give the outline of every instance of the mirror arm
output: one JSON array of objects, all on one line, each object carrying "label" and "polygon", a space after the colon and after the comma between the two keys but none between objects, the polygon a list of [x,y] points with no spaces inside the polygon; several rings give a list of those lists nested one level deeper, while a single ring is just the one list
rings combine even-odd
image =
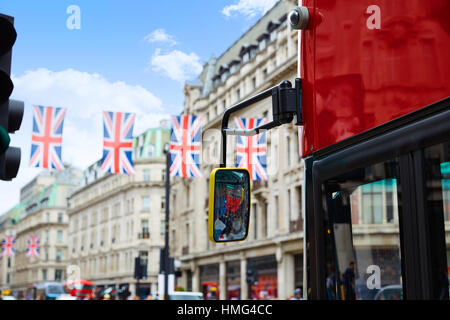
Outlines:
[{"label": "mirror arm", "polygon": [[[226,150],[227,146],[226,141],[227,134],[231,135],[252,136],[257,134],[264,130],[268,130],[286,123],[290,123],[295,118],[295,125],[302,125],[301,86],[301,78],[295,78],[295,86],[293,89],[290,82],[286,80],[282,81],[279,85],[275,86],[264,91],[225,110],[221,125],[222,141],[221,155],[220,156],[221,160],[220,167],[225,169],[226,165]],[[235,113],[244,109],[251,105],[269,97],[272,96],[272,107],[273,121],[253,129],[247,130],[240,130],[233,128],[228,128],[228,124],[231,114]]]}]

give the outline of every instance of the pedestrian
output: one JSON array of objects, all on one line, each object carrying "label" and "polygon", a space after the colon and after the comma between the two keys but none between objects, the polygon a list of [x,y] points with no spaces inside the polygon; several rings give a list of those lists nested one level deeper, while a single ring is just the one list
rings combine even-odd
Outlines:
[{"label": "pedestrian", "polygon": [[303,300],[302,297],[302,293],[301,288],[296,288],[294,292],[294,296],[289,300]]},{"label": "pedestrian", "polygon": [[110,295],[109,294],[105,294],[103,297],[103,300],[110,300]]},{"label": "pedestrian", "polygon": [[355,277],[355,266],[354,261],[350,262],[349,266],[346,270],[343,275],[343,281],[345,297],[346,300],[354,300],[356,299],[355,290],[355,283],[354,285]]},{"label": "pedestrian", "polygon": [[326,285],[328,300],[335,300],[336,298],[335,292],[336,290],[336,278],[334,265],[330,267],[330,272],[326,280]]},{"label": "pedestrian", "polygon": [[147,300],[153,300],[153,298],[151,294],[150,294],[144,299]]}]

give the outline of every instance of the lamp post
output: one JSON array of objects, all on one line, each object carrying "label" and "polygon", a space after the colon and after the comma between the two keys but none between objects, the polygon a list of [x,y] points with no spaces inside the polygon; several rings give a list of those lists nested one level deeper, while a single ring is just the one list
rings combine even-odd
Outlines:
[{"label": "lamp post", "polygon": [[167,142],[164,147],[164,153],[166,156],[166,169],[165,180],[166,186],[165,184],[166,189],[165,204],[165,238],[164,259],[164,300],[169,300],[168,280],[169,266],[169,220],[170,186],[170,146]]}]

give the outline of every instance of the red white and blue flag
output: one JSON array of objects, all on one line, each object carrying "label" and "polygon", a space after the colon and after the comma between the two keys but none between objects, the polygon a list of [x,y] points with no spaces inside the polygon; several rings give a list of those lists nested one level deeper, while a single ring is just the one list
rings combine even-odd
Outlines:
[{"label": "red white and blue flag", "polygon": [[201,140],[201,126],[202,118],[194,115],[183,115],[179,116],[172,116],[172,124],[170,148],[171,159],[170,166],[170,176],[191,177],[201,177],[200,164]]},{"label": "red white and blue flag", "polygon": [[133,135],[132,135],[135,117],[135,114],[131,113],[115,112],[103,112],[104,128],[104,147],[101,168],[101,172],[108,172],[118,174],[134,174],[135,172],[133,166],[132,155]]},{"label": "red white and blue flag", "polygon": [[39,253],[40,241],[39,236],[35,235],[30,235],[28,241],[27,249],[26,254],[27,257],[39,257]]},{"label": "red white and blue flag", "polygon": [[[267,180],[268,178],[266,164],[267,154],[266,131],[253,136],[237,136],[236,153],[236,167],[241,168],[245,168],[249,170],[251,179],[254,180]],[[245,118],[235,117],[236,128],[242,130],[248,130],[253,129],[268,122],[268,118]]]},{"label": "red white and blue flag", "polygon": [[3,240],[2,243],[2,256],[11,257],[11,256],[15,256],[15,237],[11,235],[5,235]]},{"label": "red white and blue flag", "polygon": [[47,169],[51,169],[64,170],[64,166],[61,158],[62,136],[64,117],[66,112],[66,108],[61,108],[37,106],[33,106],[33,125],[31,150],[29,166]]}]

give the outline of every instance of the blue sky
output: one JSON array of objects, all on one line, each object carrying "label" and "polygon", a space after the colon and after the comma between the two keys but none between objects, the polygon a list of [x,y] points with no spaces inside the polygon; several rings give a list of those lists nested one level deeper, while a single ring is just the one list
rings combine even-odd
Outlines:
[{"label": "blue sky", "polygon": [[[63,160],[82,169],[101,157],[102,133],[101,110],[136,112],[135,135],[158,124],[160,119],[181,112],[184,100],[183,87],[185,81],[195,79],[204,63],[213,55],[219,56],[272,6],[277,0],[192,0],[188,1],[118,0],[1,0],[0,13],[14,16],[18,38],[13,48],[12,74],[15,87],[12,98],[25,101],[25,111],[21,129],[12,136],[12,145],[22,148],[22,161],[18,177],[12,182],[0,182],[0,214],[13,206],[19,201],[19,189],[38,173],[40,169],[28,167],[31,135],[31,106],[35,104],[67,108],[63,137]],[[80,10],[80,29],[69,29],[65,23],[73,15],[66,12],[69,5],[76,5]]]}]

